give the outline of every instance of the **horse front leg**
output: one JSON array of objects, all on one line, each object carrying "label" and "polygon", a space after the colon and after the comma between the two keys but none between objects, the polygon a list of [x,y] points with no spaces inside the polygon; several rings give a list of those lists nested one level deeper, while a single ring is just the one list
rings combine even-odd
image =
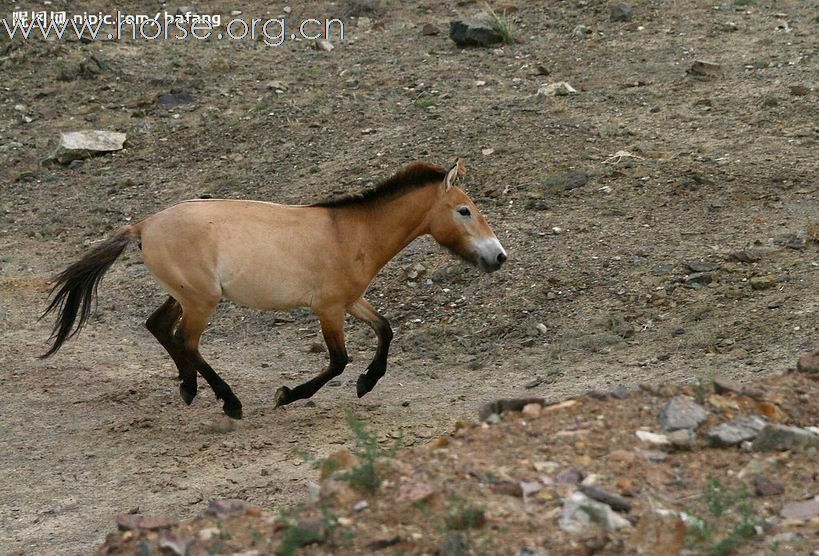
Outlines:
[{"label": "horse front leg", "polygon": [[376,384],[386,373],[388,353],[393,334],[389,321],[377,312],[368,301],[361,297],[347,310],[351,315],[369,324],[376,334],[378,339],[378,343],[375,355],[365,373],[359,376],[356,386],[357,394],[359,398],[370,392]]},{"label": "horse front leg", "polygon": [[320,315],[322,333],[330,355],[330,363],[327,369],[312,379],[291,389],[285,386],[280,387],[275,394],[275,407],[283,406],[300,399],[310,398],[329,381],[342,373],[349,360],[346,350],[344,332],[344,311],[336,311],[329,314]]}]

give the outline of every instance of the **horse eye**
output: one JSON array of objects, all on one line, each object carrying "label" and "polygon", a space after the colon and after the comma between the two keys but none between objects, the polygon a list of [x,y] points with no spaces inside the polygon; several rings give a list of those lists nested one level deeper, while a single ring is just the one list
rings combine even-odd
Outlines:
[{"label": "horse eye", "polygon": [[457,211],[461,216],[467,217],[471,215],[470,209],[466,207],[462,207],[457,210]]}]

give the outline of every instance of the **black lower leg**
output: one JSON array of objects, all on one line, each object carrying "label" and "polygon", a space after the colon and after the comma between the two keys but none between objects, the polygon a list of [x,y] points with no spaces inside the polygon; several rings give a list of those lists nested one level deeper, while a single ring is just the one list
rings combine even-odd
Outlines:
[{"label": "black lower leg", "polygon": [[282,387],[277,390],[276,395],[276,407],[288,404],[300,399],[310,398],[321,388],[328,382],[342,373],[348,361],[348,357],[346,351],[331,351],[330,356],[331,359],[329,367],[322,373],[310,380],[291,389],[287,387]]},{"label": "black lower leg", "polygon": [[180,384],[180,394],[186,404],[190,405],[197,394],[197,383],[196,370],[186,356],[182,339],[174,336],[173,329],[182,313],[181,306],[172,296],[146,320],[146,327],[166,350],[169,354],[177,367]]},{"label": "black lower leg", "polygon": [[217,398],[223,401],[223,410],[225,414],[234,419],[242,419],[242,405],[229,386],[213,369],[202,357],[198,350],[187,353],[188,358],[194,368],[197,369],[202,376],[209,384]]},{"label": "black lower leg", "polygon": [[357,396],[360,398],[371,391],[386,372],[389,348],[393,337],[393,333],[388,321],[382,317],[375,329],[378,337],[378,345],[375,356],[364,374],[360,375],[356,383]]}]

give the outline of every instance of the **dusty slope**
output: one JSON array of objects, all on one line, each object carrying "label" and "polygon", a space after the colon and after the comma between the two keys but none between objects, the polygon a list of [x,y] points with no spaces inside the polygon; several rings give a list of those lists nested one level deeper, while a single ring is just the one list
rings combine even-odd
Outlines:
[{"label": "dusty slope", "polygon": [[[372,554],[436,554],[448,556],[472,554],[568,555],[603,554],[693,555],[762,554],[815,554],[819,547],[819,497],[819,479],[816,464],[819,436],[805,432],[815,447],[806,449],[766,450],[755,441],[744,446],[712,447],[709,436],[713,428],[745,417],[769,415],[769,427],[810,425],[819,421],[819,375],[781,374],[738,390],[751,396],[721,389],[717,395],[707,382],[698,387],[646,386],[635,392],[618,391],[612,397],[599,393],[543,408],[532,403],[522,413],[503,413],[497,425],[460,423],[451,436],[438,437],[423,447],[403,451],[375,460],[376,473],[366,473],[367,456],[356,460],[345,450],[331,456],[336,472],[324,461],[320,494],[314,502],[279,515],[236,501],[215,501],[203,517],[177,525],[167,520],[142,516],[119,516],[120,533],[112,533],[98,554],[147,554],[163,547],[168,554]],[[658,418],[671,399],[693,404],[698,397],[707,412],[691,443],[682,448],[659,446],[637,439],[635,431],[663,432]],[[568,500],[579,497],[588,512],[567,513]],[[595,504],[577,493],[605,502]]]}]

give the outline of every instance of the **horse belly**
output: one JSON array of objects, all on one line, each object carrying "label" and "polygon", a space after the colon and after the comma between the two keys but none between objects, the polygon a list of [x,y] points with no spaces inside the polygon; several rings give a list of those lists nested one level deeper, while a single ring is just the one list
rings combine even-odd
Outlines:
[{"label": "horse belly", "polygon": [[288,276],[270,276],[263,280],[259,280],[248,278],[240,278],[227,281],[222,283],[223,296],[237,304],[256,309],[265,310],[286,310],[310,305],[310,292],[302,285],[288,279]]}]

